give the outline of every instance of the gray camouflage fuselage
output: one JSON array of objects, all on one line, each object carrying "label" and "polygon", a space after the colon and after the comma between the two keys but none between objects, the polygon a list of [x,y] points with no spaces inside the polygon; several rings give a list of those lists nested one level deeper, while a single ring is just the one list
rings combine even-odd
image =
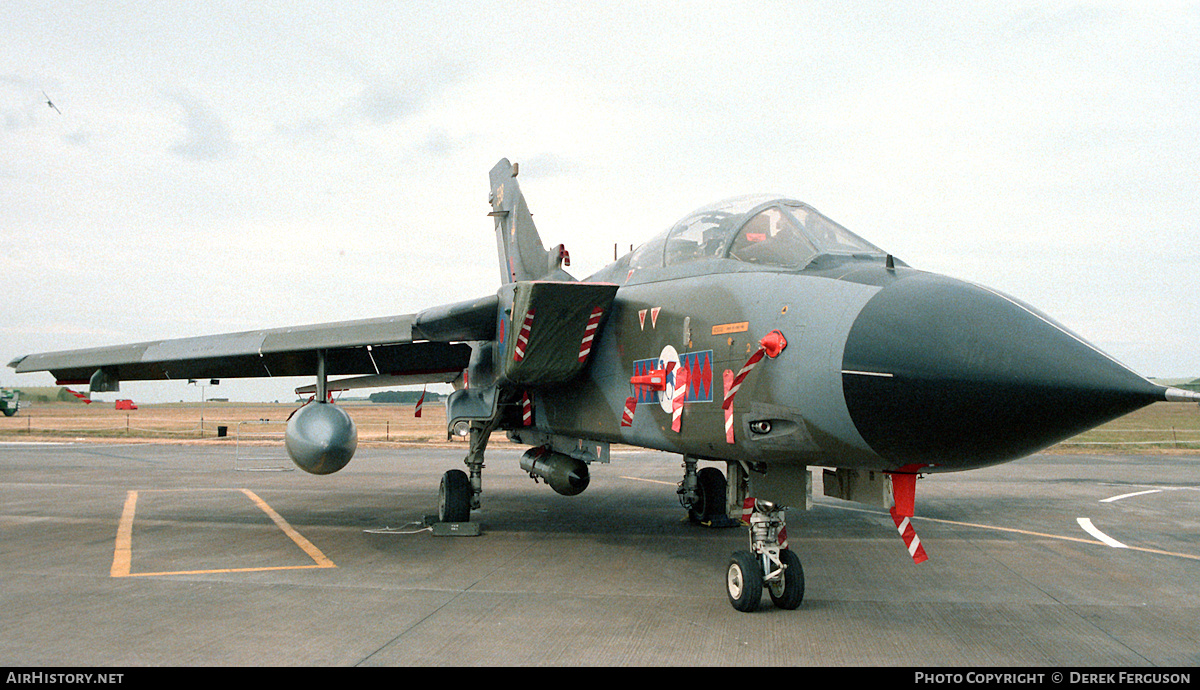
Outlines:
[{"label": "gray camouflage fuselage", "polygon": [[[915,270],[796,200],[748,196],[705,206],[583,282],[565,272],[570,258],[562,244],[545,250],[516,181],[516,166],[503,159],[489,173],[502,287],[494,295],[399,316],[38,354],[15,358],[9,365],[19,372],[50,371],[63,384],[89,383],[93,391],[118,391],[120,381],[317,375],[318,385],[299,388],[323,405],[327,390],[438,382],[455,384],[447,405],[447,429],[478,434],[469,463],[479,463],[487,435],[498,428],[529,444],[561,451],[572,444],[621,443],[714,460],[914,473],[967,469],[1015,459],[1157,400],[1198,400],[1200,395],[1154,385],[1030,306],[984,287]],[[294,434],[301,467],[334,472],[353,454],[353,422],[318,413],[299,415],[294,425],[333,425]],[[787,341],[780,352],[749,366],[772,331]],[[726,406],[728,383],[745,368],[744,379]],[[674,394],[680,376],[687,378],[686,393]],[[597,456],[590,451],[573,454],[586,462]],[[646,376],[666,379],[648,386]]]}]

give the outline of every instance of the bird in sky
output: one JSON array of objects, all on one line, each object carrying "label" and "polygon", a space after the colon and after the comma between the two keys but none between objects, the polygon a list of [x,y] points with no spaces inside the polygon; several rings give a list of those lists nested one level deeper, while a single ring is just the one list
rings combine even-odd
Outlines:
[{"label": "bird in sky", "polygon": [[47,94],[46,94],[44,90],[42,92],[44,97],[46,98],[46,103],[49,107],[53,109],[61,115],[61,110],[52,102]]}]

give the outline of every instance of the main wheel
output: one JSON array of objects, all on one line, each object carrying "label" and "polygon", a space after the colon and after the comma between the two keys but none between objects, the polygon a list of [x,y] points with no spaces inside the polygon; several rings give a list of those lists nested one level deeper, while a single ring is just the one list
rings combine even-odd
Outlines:
[{"label": "main wheel", "polygon": [[468,522],[470,518],[471,503],[473,491],[469,478],[464,471],[455,469],[444,472],[439,489],[438,518],[440,522]]},{"label": "main wheel", "polygon": [[725,514],[725,509],[727,486],[726,479],[720,470],[714,467],[701,468],[696,474],[697,484],[697,500],[688,511],[690,520],[699,523],[710,522]]},{"label": "main wheel", "polygon": [[6,417],[10,417],[14,416],[17,412],[17,408],[4,408],[3,413]]},{"label": "main wheel", "polygon": [[780,581],[768,583],[768,591],[771,598],[776,607],[787,610],[793,610],[799,607],[803,599],[805,586],[804,576],[800,560],[794,552],[785,548],[780,554],[780,559],[785,567]]},{"label": "main wheel", "polygon": [[727,569],[727,592],[730,603],[736,609],[743,612],[751,612],[756,610],[760,604],[763,584],[763,572],[759,559],[753,552],[746,550],[741,550],[733,553]]}]

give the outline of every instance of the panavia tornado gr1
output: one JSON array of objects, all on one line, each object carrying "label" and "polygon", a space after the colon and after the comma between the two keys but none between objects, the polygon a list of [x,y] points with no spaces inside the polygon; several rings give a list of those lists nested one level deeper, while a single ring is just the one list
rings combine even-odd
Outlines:
[{"label": "panavia tornado gr1", "polygon": [[435,382],[455,385],[447,403],[447,433],[470,437],[465,467],[444,473],[438,495],[440,521],[465,524],[481,505],[485,449],[494,431],[529,447],[519,466],[563,495],[578,495],[589,486],[589,464],[608,462],[611,443],[682,454],[684,471],[677,493],[692,520],[709,526],[748,524],[749,546],[732,554],[726,576],[729,601],[739,610],[754,611],[766,590],[776,606],[792,610],[803,603],[804,577],[800,559],[786,544],[785,511],[811,507],[814,468],[820,468],[824,495],[888,508],[914,560],[924,561],[925,553],[910,525],[918,476],[990,466],[1024,456],[1156,401],[1199,401],[1200,394],[1153,384],[1031,306],[986,287],[915,269],[796,200],[774,197],[741,197],[702,208],[589,278],[578,280],[568,273],[569,255],[562,245],[545,249],[517,182],[517,166],[503,159],[490,171],[490,201],[498,248],[501,285],[495,294],[406,315],[23,356],[9,363],[18,372],[50,371],[62,384],[89,384],[93,392],[117,391],[121,380],[315,376],[312,401],[292,414],[286,433],[286,449],[299,467],[317,475],[345,467],[358,445],[354,421],[330,399],[331,390]]}]

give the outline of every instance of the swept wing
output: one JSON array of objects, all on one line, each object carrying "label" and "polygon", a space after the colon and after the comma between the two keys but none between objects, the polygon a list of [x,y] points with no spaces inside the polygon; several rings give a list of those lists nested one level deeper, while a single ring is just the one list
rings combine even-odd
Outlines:
[{"label": "swept wing", "polygon": [[9,365],[19,373],[50,371],[61,385],[89,383],[93,392],[116,391],[121,380],[175,380],[195,378],[221,378],[311,376],[317,371],[318,356],[323,353],[325,373],[334,376],[401,376],[411,382],[452,380],[468,365],[471,350],[468,341],[493,339],[498,298],[492,297],[441,306],[420,313],[292,327],[260,330],[28,355],[14,359]]}]

